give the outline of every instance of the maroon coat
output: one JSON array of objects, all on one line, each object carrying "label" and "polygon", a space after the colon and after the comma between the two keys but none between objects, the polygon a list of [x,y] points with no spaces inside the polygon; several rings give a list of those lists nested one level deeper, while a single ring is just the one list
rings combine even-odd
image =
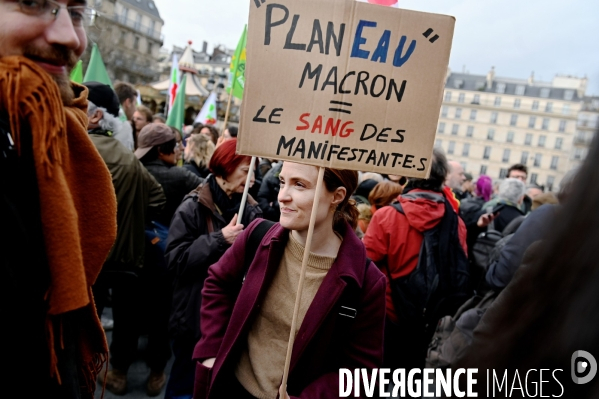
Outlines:
[{"label": "maroon coat", "polygon": [[[382,366],[386,278],[371,261],[366,268],[366,250],[348,224],[337,258],[328,272],[307,312],[295,340],[291,362],[287,391],[291,397],[312,398],[338,398],[339,380],[339,368],[378,368]],[[234,380],[234,368],[247,341],[247,334],[268,288],[280,263],[288,238],[289,231],[277,224],[266,234],[257,250],[241,290],[240,285],[243,278],[245,247],[247,240],[257,221],[253,221],[236,240],[230,249],[209,269],[202,293],[201,322],[202,337],[194,351],[194,359],[201,360],[216,357],[214,367],[210,370],[197,361],[194,399],[227,397],[227,389]],[[348,322],[339,314],[342,294],[350,283],[359,295],[356,317]]]}]

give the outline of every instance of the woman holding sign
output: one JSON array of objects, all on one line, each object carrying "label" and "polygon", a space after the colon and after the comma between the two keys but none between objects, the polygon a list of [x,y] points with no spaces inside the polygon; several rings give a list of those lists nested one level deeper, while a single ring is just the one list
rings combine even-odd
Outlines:
[{"label": "woman holding sign", "polygon": [[[357,172],[328,169],[324,171],[324,187],[316,199],[318,167],[285,162],[279,176],[280,182],[279,200],[281,211],[281,220],[267,231],[259,220],[251,223],[219,261],[210,267],[202,292],[201,325],[202,336],[193,353],[197,362],[194,398],[276,398],[281,384],[304,250],[314,201],[318,201],[312,244],[299,307],[296,337],[292,352],[287,391],[291,397],[312,398],[339,397],[339,368],[379,368],[382,363],[386,281],[384,276],[366,256],[365,248],[354,232],[358,215],[350,196],[357,186]],[[260,228],[264,235],[256,240],[253,231]]]}]

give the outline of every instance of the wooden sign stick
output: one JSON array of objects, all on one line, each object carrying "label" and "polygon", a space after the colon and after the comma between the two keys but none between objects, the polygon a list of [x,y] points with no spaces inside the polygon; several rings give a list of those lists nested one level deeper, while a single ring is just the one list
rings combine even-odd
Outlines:
[{"label": "wooden sign stick", "polygon": [[319,167],[317,182],[314,199],[305,246],[298,287],[294,309],[285,363],[282,382],[279,392],[279,398],[285,398],[292,352],[295,340],[299,309],[307,267],[311,246],[318,206],[318,202],[323,188],[325,167]]},{"label": "wooden sign stick", "polygon": [[241,202],[236,224],[240,224],[241,222],[247,200],[247,198],[250,186],[251,178],[253,172],[255,167],[256,158],[254,155],[251,159],[250,166],[246,180],[246,182]]},{"label": "wooden sign stick", "polygon": [[224,117],[223,132],[227,127],[227,125],[229,117],[231,104],[232,99],[234,86],[233,86],[229,95],[226,111],[225,118]]}]

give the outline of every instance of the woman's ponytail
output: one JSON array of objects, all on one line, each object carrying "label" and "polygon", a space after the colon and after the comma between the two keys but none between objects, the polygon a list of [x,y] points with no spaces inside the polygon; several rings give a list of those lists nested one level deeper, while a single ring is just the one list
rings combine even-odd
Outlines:
[{"label": "woman's ponytail", "polygon": [[358,185],[358,174],[356,171],[325,168],[324,178],[324,182],[328,191],[332,192],[340,187],[344,187],[347,192],[346,197],[337,206],[335,212],[333,226],[334,230],[339,231],[343,230],[346,221],[355,230],[358,223],[359,212],[356,206],[356,202],[351,197]]}]

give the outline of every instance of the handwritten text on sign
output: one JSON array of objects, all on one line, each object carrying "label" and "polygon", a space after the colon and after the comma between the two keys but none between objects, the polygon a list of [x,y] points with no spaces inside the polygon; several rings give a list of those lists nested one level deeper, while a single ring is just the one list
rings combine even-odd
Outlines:
[{"label": "handwritten text on sign", "polygon": [[246,81],[238,146],[240,153],[276,159],[283,159],[323,166],[422,177],[428,174],[455,22],[452,17],[390,8],[347,0],[254,0],[251,6],[248,36]]}]

